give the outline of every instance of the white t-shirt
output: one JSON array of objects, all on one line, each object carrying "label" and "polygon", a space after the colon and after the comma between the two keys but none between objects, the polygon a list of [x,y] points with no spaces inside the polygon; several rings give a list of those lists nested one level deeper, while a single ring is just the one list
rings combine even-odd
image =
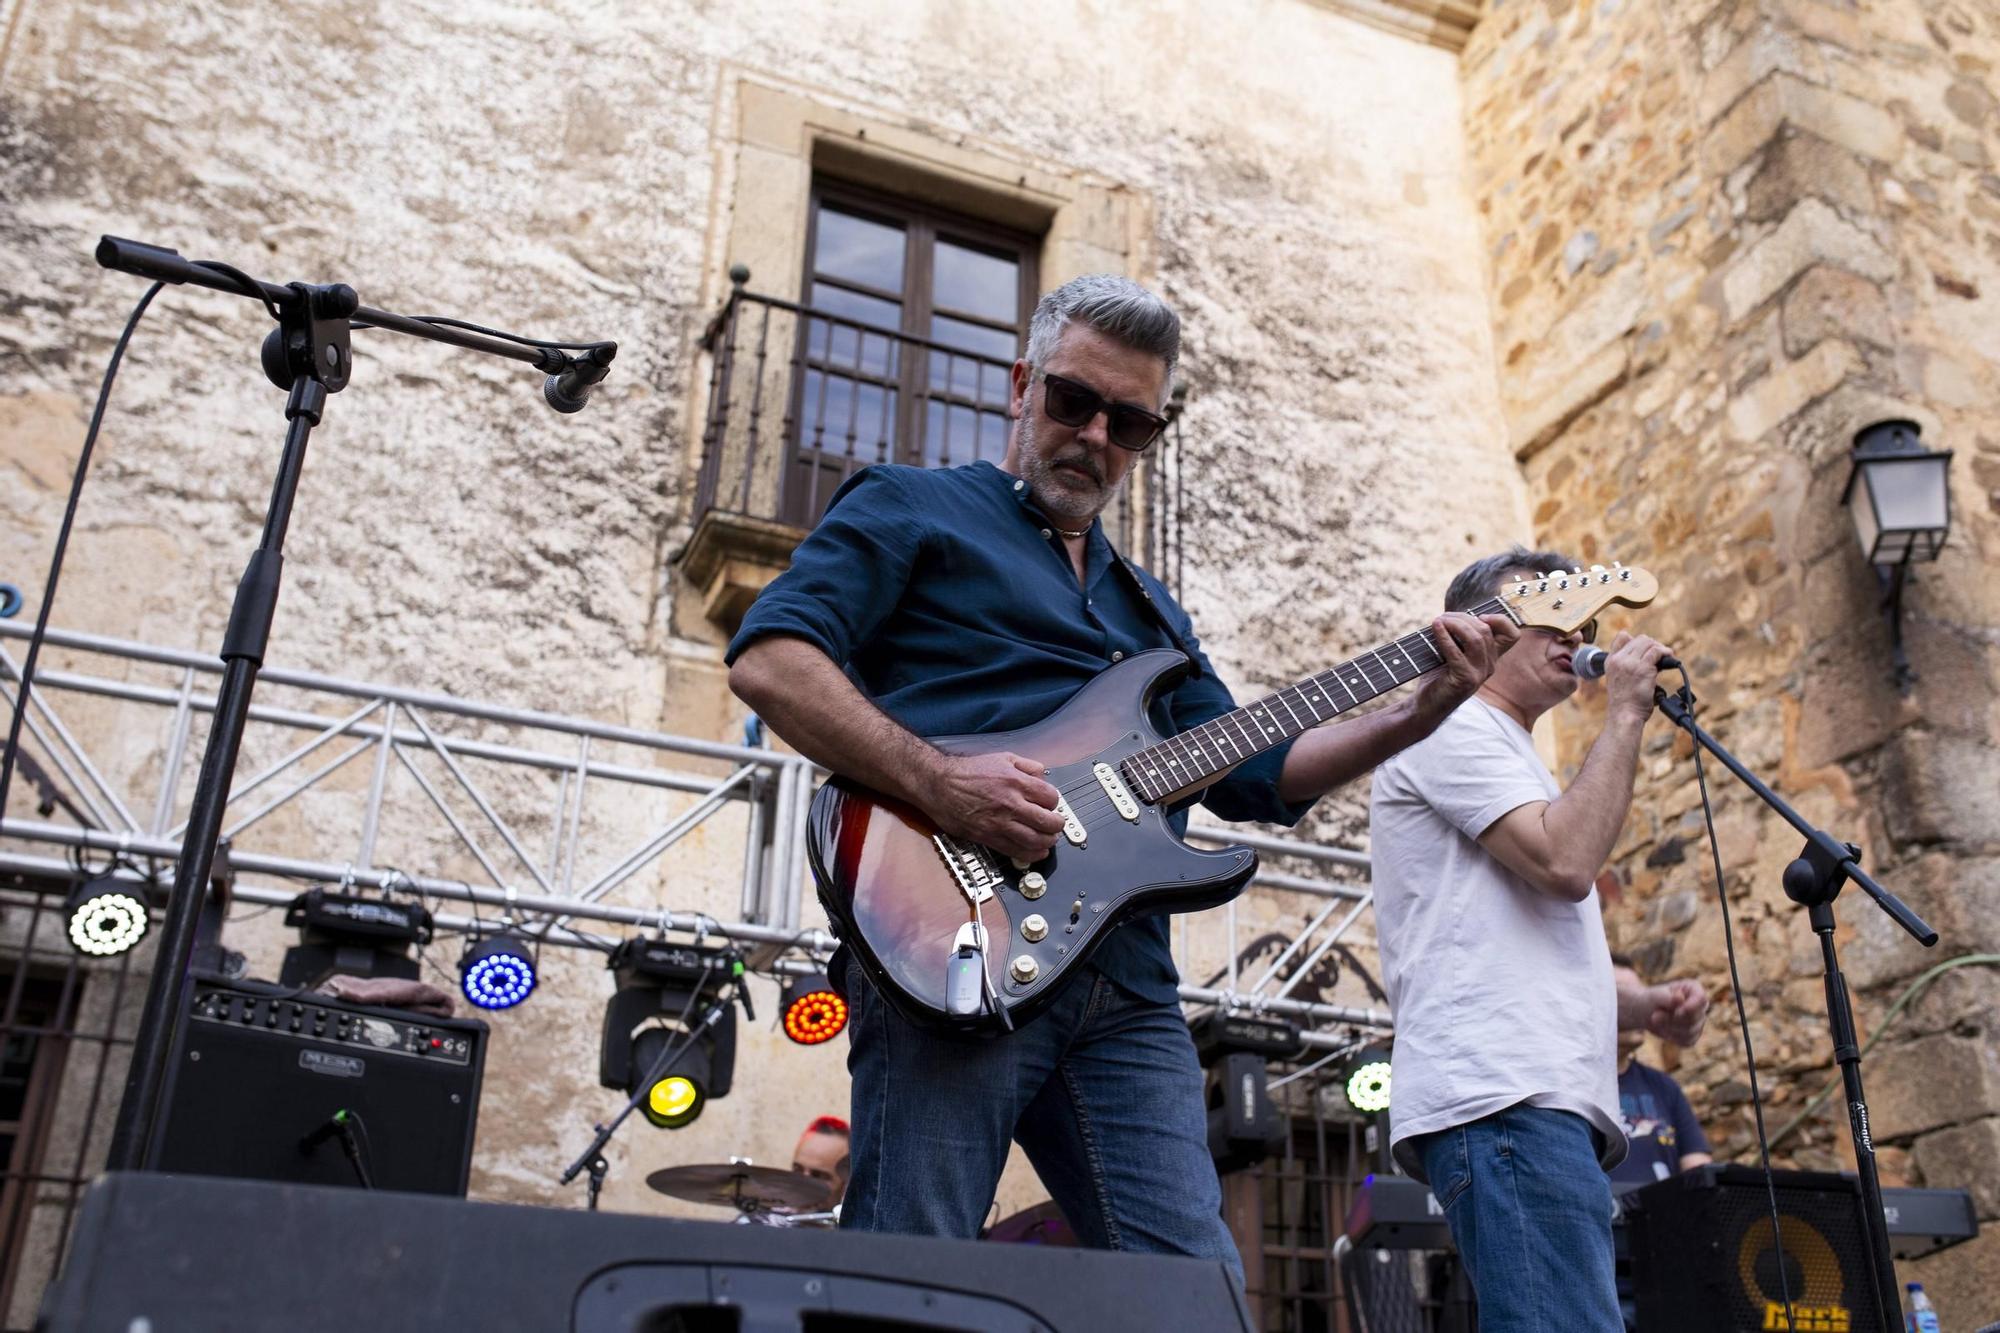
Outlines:
[{"label": "white t-shirt", "polygon": [[1531,735],[1513,719],[1476,696],[1455,710],[1432,735],[1380,765],[1373,776],[1370,818],[1373,888],[1383,977],[1395,1020],[1391,1117],[1392,1146],[1399,1163],[1417,1180],[1427,1179],[1410,1139],[1467,1123],[1520,1103],[1574,1112],[1599,1131],[1606,1168],[1625,1156],[1616,1084],[1616,999],[1597,893],[1573,904],[1540,892],[1493,858],[1475,840],[1500,818],[1526,803],[1555,800],[1562,792],[1534,750]]}]

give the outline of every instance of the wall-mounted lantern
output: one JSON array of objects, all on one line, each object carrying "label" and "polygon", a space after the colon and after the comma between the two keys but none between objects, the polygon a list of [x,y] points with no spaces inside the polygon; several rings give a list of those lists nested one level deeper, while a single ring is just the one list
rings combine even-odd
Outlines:
[{"label": "wall-mounted lantern", "polygon": [[1902,592],[1909,564],[1936,560],[1948,535],[1950,520],[1948,473],[1951,451],[1926,451],[1920,442],[1920,426],[1911,420],[1893,419],[1872,424],[1857,433],[1851,455],[1852,465],[1842,499],[1852,516],[1864,557],[1875,567],[1882,592],[1882,608],[1890,626],[1894,684],[1906,693],[1915,677],[1902,641]]}]

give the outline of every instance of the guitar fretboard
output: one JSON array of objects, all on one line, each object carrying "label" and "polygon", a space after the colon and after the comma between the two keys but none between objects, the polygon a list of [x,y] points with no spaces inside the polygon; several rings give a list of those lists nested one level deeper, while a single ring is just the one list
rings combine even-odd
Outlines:
[{"label": "guitar fretboard", "polygon": [[[1127,757],[1119,766],[1126,783],[1149,802],[1155,802],[1198,783],[1445,664],[1428,627],[1401,637]],[[1510,614],[1498,597],[1470,609],[1472,615]]]}]

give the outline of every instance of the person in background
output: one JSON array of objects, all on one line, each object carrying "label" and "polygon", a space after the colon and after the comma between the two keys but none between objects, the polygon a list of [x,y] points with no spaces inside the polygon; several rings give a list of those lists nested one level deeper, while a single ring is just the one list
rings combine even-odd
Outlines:
[{"label": "person in background", "polygon": [[829,1209],[839,1204],[845,1195],[850,1165],[850,1129],[846,1121],[832,1115],[823,1115],[814,1120],[802,1134],[794,1150],[792,1170],[824,1183],[829,1196],[820,1207]]},{"label": "person in background", "polygon": [[[1636,1058],[1646,1034],[1642,1028],[1622,1028],[1618,1035],[1618,1092],[1621,1118],[1629,1146],[1625,1159],[1608,1172],[1614,1187],[1643,1185],[1712,1162],[1711,1147],[1680,1086],[1672,1077],[1643,1063]],[[1615,979],[1621,991],[1637,990],[1644,985],[1630,957],[1615,953],[1611,955]],[[1667,983],[1668,987],[1701,991],[1699,982],[1684,980]]]}]

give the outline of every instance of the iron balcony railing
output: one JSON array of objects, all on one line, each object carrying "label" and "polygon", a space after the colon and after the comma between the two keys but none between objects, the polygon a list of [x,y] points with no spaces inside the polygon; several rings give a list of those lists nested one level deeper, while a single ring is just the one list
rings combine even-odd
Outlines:
[{"label": "iron balcony railing", "polygon": [[[939,341],[747,290],[748,269],[736,267],[729,296],[703,333],[702,346],[709,358],[699,467],[691,523],[714,511],[811,529],[840,483],[860,468],[887,462],[946,468],[983,459],[998,463],[1007,447],[1011,361],[985,356]],[[1104,519],[1115,543],[1178,592],[1181,517],[1180,416],[1184,399],[1178,393],[1167,411],[1173,426],[1139,461]]]}]

